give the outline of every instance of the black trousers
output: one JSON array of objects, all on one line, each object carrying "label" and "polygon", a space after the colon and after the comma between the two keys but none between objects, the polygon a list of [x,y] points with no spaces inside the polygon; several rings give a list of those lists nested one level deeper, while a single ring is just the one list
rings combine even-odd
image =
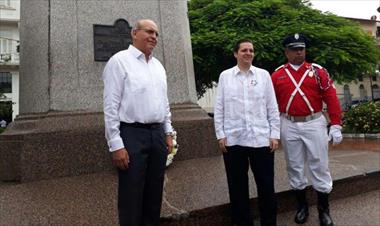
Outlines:
[{"label": "black trousers", "polygon": [[277,206],[274,188],[274,153],[271,153],[269,147],[254,148],[238,146],[231,146],[226,148],[228,152],[223,154],[228,183],[231,211],[231,215],[233,223],[239,226],[253,226],[253,218],[250,211],[249,198],[248,169],[250,165],[255,179],[258,197],[258,204],[260,215],[261,226],[272,226],[276,225]]},{"label": "black trousers", "polygon": [[120,226],[150,226],[159,225],[162,198],[163,186],[166,163],[168,153],[166,144],[164,131],[162,126],[157,126],[150,128],[138,128],[129,126],[121,122],[120,133],[124,144],[128,152],[130,160],[128,170],[118,170],[119,181],[118,194],[118,209]]}]

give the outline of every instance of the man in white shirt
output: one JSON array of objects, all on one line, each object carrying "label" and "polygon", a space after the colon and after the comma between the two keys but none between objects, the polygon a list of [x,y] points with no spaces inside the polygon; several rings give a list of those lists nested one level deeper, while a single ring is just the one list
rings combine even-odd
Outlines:
[{"label": "man in white shirt", "polygon": [[248,170],[250,165],[256,182],[260,215],[261,226],[269,226],[276,225],[276,216],[277,208],[274,187],[274,150],[278,149],[278,140],[280,136],[280,122],[278,108],[273,86],[269,73],[265,70],[252,66],[254,51],[253,42],[247,39],[238,41],[234,48],[234,54],[238,65],[222,72],[219,78],[214,113],[215,128],[220,150],[222,151],[226,170],[230,199],[232,220],[235,225],[242,226],[254,225],[250,210],[249,203]]},{"label": "man in white shirt", "polygon": [[171,134],[173,130],[171,123],[171,116],[167,94],[166,72],[161,63],[152,56],[152,51],[156,47],[158,35],[157,25],[152,20],[144,19],[137,22],[131,32],[133,43],[127,50],[120,51],[110,58],[106,65],[103,73],[104,89],[104,104],[105,134],[114,164],[117,166],[119,179],[118,200],[119,221],[121,226],[159,225],[165,167],[167,156],[172,150],[173,142]]}]

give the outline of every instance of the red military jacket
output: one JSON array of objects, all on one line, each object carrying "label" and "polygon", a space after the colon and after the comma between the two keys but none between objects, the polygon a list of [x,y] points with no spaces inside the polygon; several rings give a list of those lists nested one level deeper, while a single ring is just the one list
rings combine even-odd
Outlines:
[{"label": "red military jacket", "polygon": [[[287,68],[297,84],[299,83],[306,70],[310,69],[311,72],[308,72],[305,79],[300,87],[300,88],[309,101],[315,113],[322,111],[323,103],[324,101],[327,106],[327,111],[332,125],[341,125],[341,113],[342,113],[339,101],[336,94],[336,90],[332,80],[330,78],[327,70],[319,65],[305,62],[296,72],[289,64],[281,65],[272,75],[272,80],[276,94],[280,113],[286,113],[286,107],[292,93],[296,88],[290,78],[287,74],[285,69]],[[292,116],[306,116],[311,114],[311,111],[299,92],[297,92],[288,110],[288,114]]]}]

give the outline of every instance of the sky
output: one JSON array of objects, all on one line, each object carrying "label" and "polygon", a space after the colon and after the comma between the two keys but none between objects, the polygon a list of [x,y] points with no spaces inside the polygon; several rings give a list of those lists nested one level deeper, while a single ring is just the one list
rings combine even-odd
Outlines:
[{"label": "sky", "polygon": [[311,0],[312,8],[318,9],[324,12],[328,11],[339,16],[366,19],[370,19],[372,15],[377,15],[377,20],[380,20],[380,14],[377,9],[380,5],[380,0]]}]

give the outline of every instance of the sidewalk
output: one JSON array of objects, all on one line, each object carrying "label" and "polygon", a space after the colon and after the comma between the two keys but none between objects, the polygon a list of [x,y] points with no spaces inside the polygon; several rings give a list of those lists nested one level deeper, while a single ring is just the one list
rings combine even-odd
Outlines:
[{"label": "sidewalk", "polygon": [[[100,173],[20,184],[0,183],[0,226],[20,226],[37,225],[41,226],[50,225],[58,226],[71,225],[93,225],[106,226],[117,225],[116,206],[117,178],[115,172],[104,172]],[[222,157],[218,156],[207,158],[195,159],[183,161],[176,161],[167,169],[162,214],[162,225],[228,225],[227,209],[228,197],[227,186]],[[348,143],[345,149],[335,148],[330,152],[330,166],[335,185],[332,195],[333,198],[343,198],[349,195],[380,190],[380,140],[367,147],[362,143],[358,149],[351,149],[352,145]],[[278,151],[276,155],[276,191],[279,195],[279,204],[280,212],[294,208],[294,204],[288,194],[289,188],[285,165],[283,151]],[[355,214],[334,215],[335,222],[349,222],[356,219]],[[256,195],[253,180],[251,180],[251,197],[255,199]],[[333,212],[342,207],[333,205]],[[288,222],[291,226],[292,217]],[[283,225],[288,225],[285,221]]]},{"label": "sidewalk", "polygon": [[[349,197],[343,199],[333,200],[330,203],[331,215],[334,221],[335,226],[380,226],[380,189],[372,191]],[[295,211],[288,211],[290,212],[285,212],[278,215],[278,226],[300,226],[293,222]],[[310,215],[308,221],[301,226],[314,226],[319,225],[318,213],[316,204],[315,206],[310,206]],[[255,225],[259,225],[259,221],[255,221]]]}]

